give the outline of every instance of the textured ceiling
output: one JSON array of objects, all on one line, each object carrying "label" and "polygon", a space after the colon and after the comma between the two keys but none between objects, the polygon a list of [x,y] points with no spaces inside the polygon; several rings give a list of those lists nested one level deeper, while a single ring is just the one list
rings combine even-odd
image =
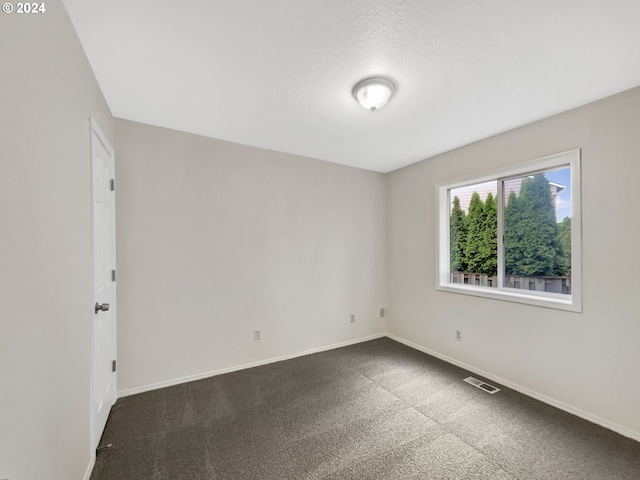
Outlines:
[{"label": "textured ceiling", "polygon": [[[64,0],[113,115],[118,117],[250,145],[386,172],[469,143],[633,87],[640,84],[640,0],[190,0]],[[384,109],[372,113],[360,107],[350,93],[354,83],[374,73],[393,77],[399,90]]]}]

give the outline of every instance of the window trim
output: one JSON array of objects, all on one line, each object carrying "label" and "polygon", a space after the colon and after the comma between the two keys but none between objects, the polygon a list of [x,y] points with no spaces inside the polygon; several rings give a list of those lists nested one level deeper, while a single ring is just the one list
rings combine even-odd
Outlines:
[{"label": "window trim", "polygon": [[[582,312],[582,238],[581,215],[581,149],[571,150],[496,169],[481,175],[467,177],[437,184],[435,189],[437,214],[436,237],[436,290],[446,292],[469,295],[575,312]],[[502,180],[570,166],[572,217],[571,218],[571,295],[540,292],[534,294],[526,293],[530,291],[503,287],[504,266],[503,225],[504,196],[502,190]],[[472,286],[450,282],[450,250],[449,246],[450,230],[449,222],[450,216],[449,189],[482,183],[497,180],[498,216],[498,287],[490,287]]]}]

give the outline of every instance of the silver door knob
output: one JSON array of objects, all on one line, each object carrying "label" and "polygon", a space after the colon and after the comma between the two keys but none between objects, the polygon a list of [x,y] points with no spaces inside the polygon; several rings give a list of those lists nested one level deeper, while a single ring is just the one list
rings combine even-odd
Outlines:
[{"label": "silver door knob", "polygon": [[107,303],[102,304],[96,303],[95,306],[95,311],[96,315],[99,311],[108,311],[110,307],[111,306]]}]

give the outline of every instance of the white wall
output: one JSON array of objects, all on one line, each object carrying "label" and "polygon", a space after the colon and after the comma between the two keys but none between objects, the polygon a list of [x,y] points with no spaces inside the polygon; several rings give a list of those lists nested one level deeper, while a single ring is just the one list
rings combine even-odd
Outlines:
[{"label": "white wall", "polygon": [[[393,334],[593,415],[635,436],[640,436],[640,388],[634,368],[640,363],[640,300],[637,277],[640,261],[634,253],[640,233],[635,197],[640,171],[640,88],[460,149],[384,176],[369,172],[122,121],[115,126],[60,0],[49,0],[44,15],[0,15],[0,106],[0,478],[65,480],[82,478],[89,463],[89,342],[91,306],[89,115],[93,115],[113,143],[117,129],[120,390],[133,389],[372,335],[388,329]],[[584,314],[578,314],[434,291],[435,225],[434,184],[451,178],[576,147],[583,148]],[[378,318],[378,308],[385,306],[385,289],[388,297],[389,325]],[[252,342],[252,329],[261,328],[264,340]],[[464,331],[464,343],[453,341],[454,328]],[[351,311],[359,315],[356,325],[347,323]]]},{"label": "white wall", "polygon": [[91,220],[89,136],[89,114],[93,115],[109,137],[113,139],[113,122],[67,14],[59,0],[46,1],[46,13],[35,15],[0,14],[0,57],[2,61],[0,80],[0,472],[0,478],[15,480],[30,479],[71,480],[82,479],[90,462],[89,431],[91,283]]},{"label": "white wall", "polygon": [[[379,308],[385,306],[385,220],[384,175],[377,173],[231,143],[117,119],[117,170],[118,326],[119,392],[146,390],[151,385],[270,359],[385,332],[384,319],[379,319]],[[253,328],[262,330],[262,341],[253,341]],[[348,323],[351,312],[357,315],[355,324]]]},{"label": "white wall", "polygon": [[[635,369],[640,363],[640,257],[637,253],[640,230],[638,194],[640,171],[640,87],[586,106],[435,157],[387,175],[387,243],[389,332],[421,347],[483,371],[567,406],[625,434],[640,439],[640,383]],[[435,291],[435,233],[436,221],[435,184],[577,147],[582,150],[584,311],[579,314],[445,292]],[[463,342],[454,341],[454,329],[463,330]]]}]

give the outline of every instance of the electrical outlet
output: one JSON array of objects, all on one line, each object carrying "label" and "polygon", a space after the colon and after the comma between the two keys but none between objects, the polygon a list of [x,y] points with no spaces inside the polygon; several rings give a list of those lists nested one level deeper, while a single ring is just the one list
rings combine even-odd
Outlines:
[{"label": "electrical outlet", "polygon": [[383,318],[384,318],[386,313],[385,308],[380,308],[380,317]]},{"label": "electrical outlet", "polygon": [[254,330],[254,341],[258,341],[261,340],[261,331],[259,329],[255,329],[257,330]]},{"label": "electrical outlet", "polygon": [[455,338],[457,341],[461,341],[463,340],[462,333],[460,330],[456,330],[455,333]]},{"label": "electrical outlet", "polygon": [[356,317],[355,313],[352,313],[350,316],[350,323],[355,323],[356,319]]}]

